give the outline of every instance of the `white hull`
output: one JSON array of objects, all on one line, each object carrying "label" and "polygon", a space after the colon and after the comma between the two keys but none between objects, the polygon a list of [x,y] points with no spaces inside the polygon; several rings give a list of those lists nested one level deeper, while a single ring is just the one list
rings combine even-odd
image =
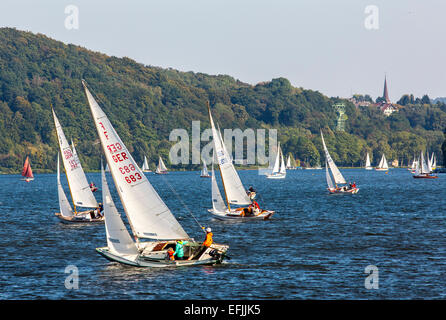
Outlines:
[{"label": "white hull", "polygon": [[89,211],[87,212],[81,212],[75,215],[76,216],[66,217],[62,216],[59,212],[54,214],[63,222],[68,223],[102,223],[105,221],[104,217],[92,219],[90,217]]},{"label": "white hull", "polygon": [[365,167],[365,170],[373,170],[373,167]]},{"label": "white hull", "polygon": [[[171,267],[191,266],[198,265],[209,265],[220,264],[224,260],[226,251],[230,247],[226,245],[213,244],[202,253],[200,253],[204,248],[195,243],[198,256],[193,256],[189,261],[187,256],[185,254],[185,260],[175,260],[171,261],[166,259],[167,254],[167,250],[148,251],[144,249],[142,253],[135,255],[121,255],[111,252],[108,247],[96,248],[96,251],[107,259],[113,261],[128,265],[140,267],[160,268]],[[157,242],[152,244],[151,249],[153,249],[155,245],[163,245],[163,242]],[[217,252],[221,254],[218,256],[214,255]]]},{"label": "white hull", "polygon": [[286,177],[286,173],[277,173],[275,174],[267,174],[267,178],[270,179],[284,179]]},{"label": "white hull", "polygon": [[359,192],[359,188],[347,189],[348,190],[337,189],[327,188],[330,194],[355,194]]},{"label": "white hull", "polygon": [[261,212],[261,213],[257,215],[245,216],[241,215],[241,211],[231,210],[229,213],[229,210],[228,210],[224,212],[219,211],[215,211],[212,209],[208,209],[208,210],[213,216],[214,217],[220,220],[238,220],[243,221],[256,219],[261,220],[267,220],[271,218],[275,211],[265,210]]},{"label": "white hull", "polygon": [[387,171],[390,169],[386,168],[388,169],[382,168],[375,168],[376,171]]}]

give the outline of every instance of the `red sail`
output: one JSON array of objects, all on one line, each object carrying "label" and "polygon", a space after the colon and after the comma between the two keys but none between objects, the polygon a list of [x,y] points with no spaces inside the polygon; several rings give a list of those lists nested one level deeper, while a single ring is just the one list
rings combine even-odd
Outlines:
[{"label": "red sail", "polygon": [[29,158],[27,157],[25,161],[24,166],[22,172],[22,176],[26,177],[27,178],[33,178],[33,175],[31,167],[29,162]]}]

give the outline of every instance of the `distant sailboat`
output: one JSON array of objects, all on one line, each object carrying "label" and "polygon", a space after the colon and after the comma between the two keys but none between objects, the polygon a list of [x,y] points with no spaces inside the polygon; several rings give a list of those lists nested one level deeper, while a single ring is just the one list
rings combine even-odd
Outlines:
[{"label": "distant sailboat", "polygon": [[211,176],[209,174],[206,164],[205,160],[203,158],[202,162],[203,160],[203,168],[202,168],[200,177],[205,178],[211,178]]},{"label": "distant sailboat", "polygon": [[148,166],[148,161],[146,156],[144,156],[144,161],[141,169],[142,169],[143,172],[153,172],[150,169],[149,164]]},{"label": "distant sailboat", "polygon": [[[73,149],[69,145],[55,112],[52,110],[59,145],[68,184],[73,204],[74,209],[74,213],[70,206],[70,210],[60,207],[60,212],[55,213],[56,216],[65,222],[102,222],[103,218],[100,214],[94,213],[94,209],[99,208],[99,206],[87,180],[76,152],[74,145],[72,145]],[[64,204],[66,197],[62,189],[62,194],[59,190],[58,194],[60,198],[59,199],[59,204]],[[93,210],[77,211],[77,207],[89,208],[93,208]],[[69,211],[74,214],[67,216],[63,214]],[[58,173],[58,186],[60,183],[60,174]],[[58,158],[58,172],[59,172],[59,156]]]},{"label": "distant sailboat", "polygon": [[[240,207],[231,209],[231,204],[242,206],[252,205],[252,202],[245,189],[227,151],[221,136],[215,127],[209,105],[208,106],[209,117],[212,131],[214,149],[218,163],[227,205],[227,209],[223,212],[219,212],[212,210],[211,213],[217,218],[223,220],[236,219],[261,219],[265,220],[270,218],[273,215],[274,211],[264,210],[256,208],[246,208]],[[214,188],[218,188],[215,183]]]},{"label": "distant sailboat", "polygon": [[365,169],[367,170],[371,170],[374,168],[371,165],[369,154],[370,153],[367,153],[366,160]]},{"label": "distant sailboat", "polygon": [[385,155],[383,154],[378,166],[378,167],[375,168],[376,171],[387,171],[389,169],[387,161]]},{"label": "distant sailboat", "polygon": [[157,174],[167,174],[168,172],[166,167],[160,155],[159,160],[159,162],[155,172]]},{"label": "distant sailboat", "polygon": [[[337,167],[330,155],[325,143],[323,135],[321,130],[322,143],[324,150],[326,162],[325,166],[326,168],[326,179],[328,187],[328,191],[332,194],[356,194],[360,189],[355,186],[346,186],[347,182]],[[330,169],[332,176],[333,174],[334,184],[331,179],[329,169]]]},{"label": "distant sailboat", "polygon": [[110,170],[108,164],[106,164],[105,171],[106,172],[110,172]]},{"label": "distant sailboat", "polygon": [[416,169],[413,178],[417,178],[417,179],[421,178],[426,179],[434,179],[438,178],[438,176],[430,174],[432,173],[432,170],[431,165],[428,157],[427,159],[427,163],[425,162],[423,153],[421,151],[420,164]]},{"label": "distant sailboat", "polygon": [[284,161],[284,159],[282,151],[280,147],[280,141],[278,144],[278,150],[275,161],[273,169],[271,174],[267,174],[267,178],[270,179],[284,179],[286,176],[286,169]]},{"label": "distant sailboat", "polygon": [[293,162],[293,166],[292,163],[291,157],[292,156],[288,155],[286,167],[287,170],[295,170],[296,168],[294,160]]},{"label": "distant sailboat", "polygon": [[[115,130],[108,118],[83,82],[85,92],[89,103],[90,109],[106,160],[111,170],[111,175],[129,223],[135,242],[131,237],[115,205],[109,189],[104,171],[102,169],[102,188],[103,196],[107,247],[95,248],[99,254],[110,260],[133,266],[157,268],[198,265],[209,265],[221,263],[229,246],[221,244],[213,243],[208,247],[203,246],[188,235],[138,166]],[[186,240],[184,247],[184,260],[167,260],[167,250],[175,247],[177,240]],[[124,166],[129,168],[129,172],[119,170]],[[112,146],[113,150],[107,147]],[[116,163],[114,159],[119,159]]]},{"label": "distant sailboat", "polygon": [[25,178],[20,179],[23,180],[27,182],[34,180],[34,178],[30,163],[28,155],[25,160],[21,175]]},{"label": "distant sailboat", "polygon": [[413,161],[411,166],[408,166],[408,170],[409,170],[413,173],[415,173],[415,171],[418,165],[418,162],[416,158],[415,157],[414,155]]}]

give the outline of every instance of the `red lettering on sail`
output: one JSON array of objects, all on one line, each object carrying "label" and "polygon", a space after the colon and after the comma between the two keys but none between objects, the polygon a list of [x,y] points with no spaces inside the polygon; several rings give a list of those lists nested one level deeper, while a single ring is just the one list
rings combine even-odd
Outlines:
[{"label": "red lettering on sail", "polygon": [[105,127],[102,122],[99,122],[99,123],[103,130],[104,135],[108,141],[109,136],[108,138],[107,132],[105,128]]}]

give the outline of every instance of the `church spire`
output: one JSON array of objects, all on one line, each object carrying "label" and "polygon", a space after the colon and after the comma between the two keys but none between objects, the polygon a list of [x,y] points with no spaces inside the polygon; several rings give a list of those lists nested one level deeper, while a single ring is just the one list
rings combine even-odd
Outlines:
[{"label": "church spire", "polygon": [[385,77],[384,86],[383,99],[384,99],[386,103],[390,103],[390,100],[388,94],[387,84],[386,79],[386,75]]}]

